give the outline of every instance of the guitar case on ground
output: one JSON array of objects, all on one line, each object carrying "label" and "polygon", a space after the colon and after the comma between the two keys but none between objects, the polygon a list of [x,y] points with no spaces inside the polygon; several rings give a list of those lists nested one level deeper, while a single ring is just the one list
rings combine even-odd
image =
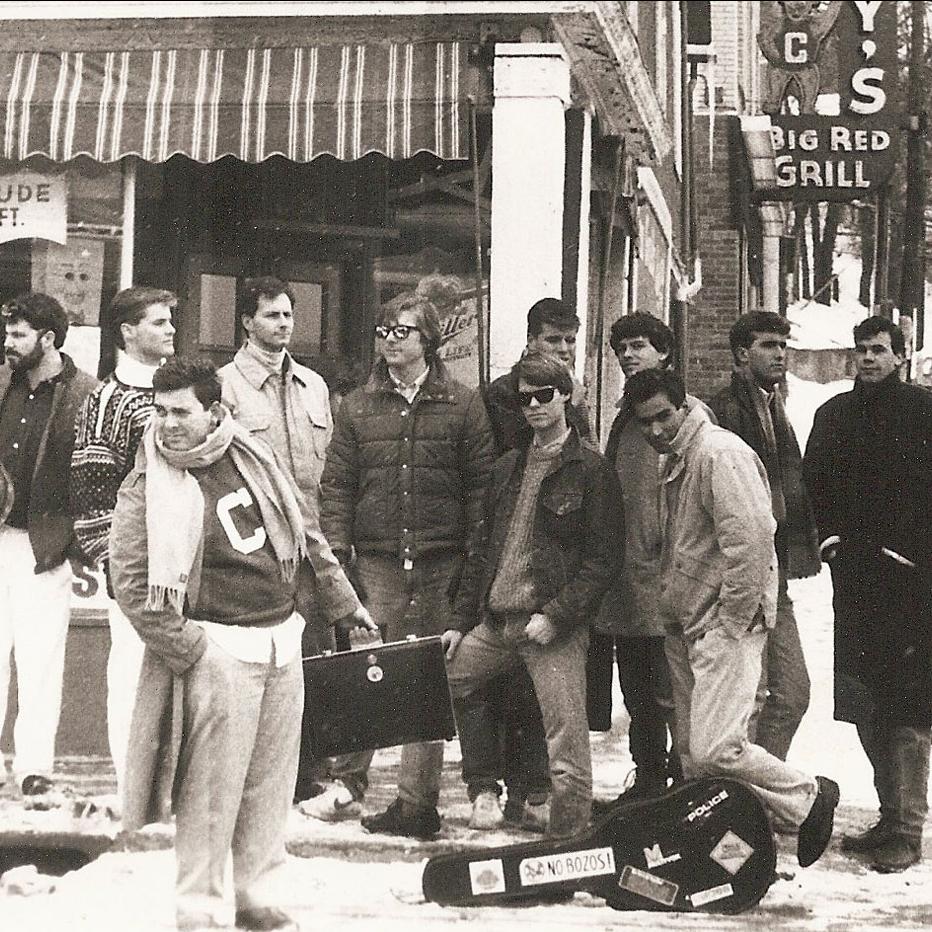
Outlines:
[{"label": "guitar case on ground", "polygon": [[776,852],[773,833],[762,803],[747,785],[727,778],[701,778],[687,781],[659,798],[618,804],[583,834],[567,840],[548,840],[432,857],[425,866],[422,882],[425,899],[444,905],[505,905],[510,902],[554,899],[554,895],[585,891],[603,897],[613,909],[738,913],[757,905],[774,879]]}]

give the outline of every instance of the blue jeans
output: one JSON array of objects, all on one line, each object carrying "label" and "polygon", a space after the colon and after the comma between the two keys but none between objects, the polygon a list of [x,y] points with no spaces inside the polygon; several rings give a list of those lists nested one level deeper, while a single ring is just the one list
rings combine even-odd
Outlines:
[{"label": "blue jeans", "polygon": [[[410,635],[420,637],[440,635],[453,624],[448,590],[462,558],[458,554],[446,553],[415,560],[412,570],[405,570],[397,557],[368,554],[358,554],[355,569],[361,598],[375,621],[382,628],[386,642],[403,640]],[[444,745],[442,741],[403,745],[399,772],[398,799],[414,808],[435,808],[438,802]],[[358,797],[366,787],[359,787],[359,772],[355,761],[350,773],[343,773],[333,767],[332,774],[341,778]],[[368,769],[374,752],[364,752],[364,771]]]},{"label": "blue jeans", "polygon": [[665,640],[674,698],[678,748],[684,776],[721,775],[748,782],[778,822],[796,829],[801,825],[811,808],[818,790],[815,779],[793,768],[761,747],[748,741],[748,726],[761,676],[762,657],[767,639],[767,631],[744,632],[738,639],[719,626],[692,641],[670,633]]},{"label": "blue jeans", "polygon": [[585,702],[586,690],[585,672],[589,634],[586,627],[578,627],[568,634],[561,634],[550,644],[542,646],[527,640],[523,630],[528,618],[522,617],[499,627],[485,622],[468,632],[460,643],[448,668],[449,683],[458,717],[458,728],[465,758],[474,739],[474,720],[470,712],[470,697],[478,695],[489,680],[498,674],[523,663],[531,676],[541,709],[548,751],[552,795],[549,834],[560,837],[574,834],[584,829],[591,815],[592,785],[591,755]]}]

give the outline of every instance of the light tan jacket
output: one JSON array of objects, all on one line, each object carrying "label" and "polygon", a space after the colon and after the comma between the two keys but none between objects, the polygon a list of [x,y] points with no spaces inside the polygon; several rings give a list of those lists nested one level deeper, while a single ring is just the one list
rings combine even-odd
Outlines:
[{"label": "light tan jacket", "polygon": [[[236,354],[231,362],[218,371],[222,380],[222,401],[236,420],[273,449],[283,467],[292,475],[301,493],[301,506],[307,521],[309,511],[316,518],[318,511],[319,485],[333,428],[329,391],[325,382],[319,374],[297,362],[286,352],[283,384],[276,384],[276,377],[243,347]],[[286,403],[293,412],[295,431],[290,431],[282,407],[282,388]]]},{"label": "light tan jacket", "polygon": [[662,462],[661,524],[663,531],[659,608],[668,631],[693,640],[712,628],[721,627],[737,638],[752,627],[772,628],[775,624],[777,592],[777,563],[774,545],[775,522],[772,512],[769,485],[763,464],[753,450],[736,435],[711,423],[702,406],[691,409],[673,442],[673,450]]}]

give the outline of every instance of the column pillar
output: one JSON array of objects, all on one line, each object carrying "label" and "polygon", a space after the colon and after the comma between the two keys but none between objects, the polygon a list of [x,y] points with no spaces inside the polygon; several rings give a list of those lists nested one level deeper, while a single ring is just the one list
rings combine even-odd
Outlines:
[{"label": "column pillar", "polygon": [[517,360],[526,342],[526,314],[531,305],[542,297],[561,297],[562,285],[564,188],[566,151],[565,110],[570,100],[570,68],[564,49],[559,43],[498,43],[495,54],[492,147],[493,180],[490,279],[490,367],[492,379],[504,372]]}]

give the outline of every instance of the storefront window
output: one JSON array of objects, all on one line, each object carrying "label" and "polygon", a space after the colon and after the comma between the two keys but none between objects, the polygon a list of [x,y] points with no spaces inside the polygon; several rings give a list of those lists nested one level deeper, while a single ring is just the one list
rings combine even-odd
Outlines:
[{"label": "storefront window", "polygon": [[5,301],[25,291],[40,291],[55,297],[64,307],[72,324],[64,347],[80,368],[96,373],[99,358],[101,313],[118,289],[122,223],[121,167],[119,163],[103,164],[82,157],[64,165],[37,157],[22,162],[0,161],[0,300]]}]

